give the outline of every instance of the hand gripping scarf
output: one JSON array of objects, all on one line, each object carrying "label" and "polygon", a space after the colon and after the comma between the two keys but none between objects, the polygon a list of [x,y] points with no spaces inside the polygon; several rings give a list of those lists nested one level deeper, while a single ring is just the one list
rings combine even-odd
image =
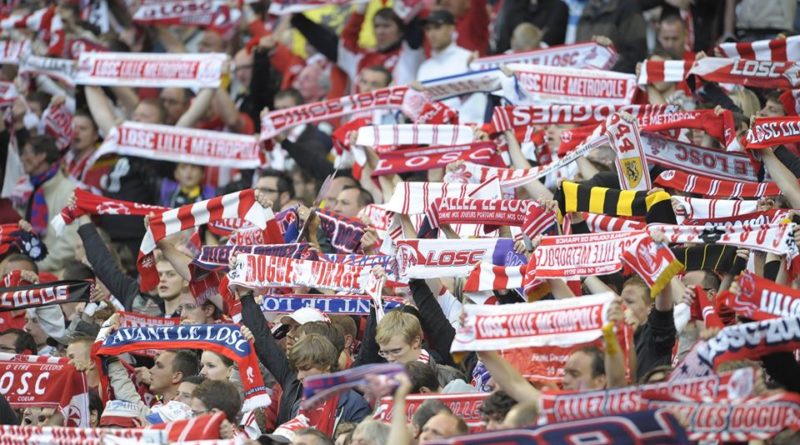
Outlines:
[{"label": "hand gripping scarf", "polygon": [[47,306],[67,303],[88,302],[93,284],[87,281],[73,280],[65,280],[38,284],[34,284],[0,289],[0,312],[14,310]]},{"label": "hand gripping scarf", "polygon": [[[237,362],[245,394],[245,398],[242,410],[248,411],[261,407],[269,406],[270,400],[265,388],[259,368],[253,345],[243,337],[238,325],[214,324],[216,325],[194,325],[122,328],[112,333],[101,343],[96,344],[93,353],[99,370],[103,369],[102,356],[118,356],[123,353],[146,349],[168,350],[181,349],[194,349],[211,351]],[[103,386],[108,386],[108,377],[100,371]]]},{"label": "hand gripping scarf", "polygon": [[570,299],[545,301],[501,306],[465,304],[464,309],[466,316],[465,323],[457,330],[450,352],[500,350],[533,346],[568,346],[595,340],[602,335],[601,327],[608,322],[608,309],[614,297],[612,292]]},{"label": "hand gripping scarf", "polygon": [[479,58],[470,63],[470,70],[476,70],[493,69],[505,64],[514,63],[560,67],[579,68],[577,69],[592,68],[600,70],[609,70],[616,62],[618,56],[614,48],[600,45],[595,42],[587,42],[568,45],[561,45],[529,51],[489,56]]},{"label": "hand gripping scarf", "polygon": [[145,290],[152,289],[157,283],[158,279],[155,273],[155,263],[152,253],[156,247],[156,243],[166,237],[207,223],[211,221],[227,218],[241,218],[246,220],[263,230],[270,224],[275,227],[269,230],[273,233],[280,233],[271,210],[263,208],[255,199],[255,191],[250,189],[213,198],[208,200],[186,205],[157,215],[151,219],[148,229],[143,238],[137,263],[141,278],[140,289]]},{"label": "hand gripping scarf", "polygon": [[760,277],[748,271],[744,271],[736,280],[741,290],[739,295],[727,294],[727,298],[721,303],[731,308],[738,314],[751,320],[765,320],[783,317],[800,317],[800,292],[792,288],[780,285],[771,280]]},{"label": "hand gripping scarf", "polygon": [[79,217],[85,215],[119,215],[146,216],[152,212],[157,214],[168,210],[170,208],[113,199],[93,194],[82,189],[76,188],[74,192],[76,199],[76,203],[74,207],[64,207],[59,214],[52,218],[50,222],[57,234],[61,234],[66,226],[70,224]]},{"label": "hand gripping scarf", "polygon": [[225,53],[184,54],[166,53],[128,53],[106,52],[82,52],[79,57],[75,79],[77,85],[145,87],[214,88],[219,87],[222,79],[224,63],[229,59]]},{"label": "hand gripping scarf", "polygon": [[770,196],[779,196],[781,192],[779,187],[773,182],[745,182],[716,179],[706,176],[689,174],[676,170],[665,170],[655,180],[656,185],[669,189],[697,195],[701,195],[707,198],[737,198],[752,199]]},{"label": "hand gripping scarf", "polygon": [[382,89],[367,93],[359,93],[325,101],[301,105],[286,109],[272,111],[262,117],[261,141],[269,140],[287,129],[303,124],[318,122],[328,120],[357,112],[381,109],[400,109],[409,117],[414,118],[421,112],[424,106],[429,100],[428,95],[413,90],[406,86],[397,86]]},{"label": "hand gripping scarf", "polygon": [[749,42],[732,42],[719,44],[716,48],[724,57],[736,59],[760,60],[775,61],[800,61],[800,36],[791,36],[765,40],[760,40]]},{"label": "hand gripping scarf", "polygon": [[666,245],[654,241],[649,237],[639,237],[630,248],[624,250],[620,257],[622,264],[630,268],[643,279],[650,289],[650,293],[653,298],[661,292],[675,275],[684,269],[683,265],[677,260],[675,256]]},{"label": "hand gripping scarf", "polygon": [[670,200],[670,195],[662,191],[657,191],[653,193],[634,191],[623,191],[599,187],[588,187],[574,182],[564,181],[554,198],[558,203],[562,214],[579,211],[616,216],[628,217],[633,216],[644,216],[648,222],[676,222]]},{"label": "hand gripping scarf", "polygon": [[14,409],[33,407],[57,408],[63,415],[66,426],[89,427],[89,390],[85,373],[79,372],[64,358],[16,354],[0,352],[0,373],[3,377],[2,393]]},{"label": "hand gripping scarf", "polygon": [[762,149],[780,145],[791,144],[800,142],[800,117],[796,116],[786,116],[782,117],[757,117],[746,133],[745,142],[745,147],[749,149]]},{"label": "hand gripping scarf", "polygon": [[634,94],[636,78],[630,74],[615,73],[608,71],[600,71],[518,64],[512,64],[507,67],[514,72],[514,78],[512,82],[504,82],[504,97],[516,105],[544,103],[599,104],[626,105],[631,103]]}]

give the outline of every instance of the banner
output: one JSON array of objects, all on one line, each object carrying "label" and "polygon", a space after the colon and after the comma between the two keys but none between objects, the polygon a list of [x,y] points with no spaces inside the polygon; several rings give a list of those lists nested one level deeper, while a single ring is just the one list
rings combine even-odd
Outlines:
[{"label": "banner", "polygon": [[535,125],[564,124],[586,125],[603,123],[613,114],[619,112],[626,112],[641,120],[673,113],[680,112],[679,108],[673,105],[609,105],[605,104],[577,105],[548,104],[544,105],[495,106],[492,118],[492,128],[487,132],[492,133]]},{"label": "banner", "polygon": [[220,86],[223,73],[223,66],[229,57],[222,53],[184,53],[180,54],[170,53],[128,53],[106,52],[82,52],[79,57],[75,75],[75,83],[81,85],[105,86],[202,88],[216,88]]},{"label": "banner", "polygon": [[[466,423],[472,432],[481,431],[485,428],[480,409],[484,401],[489,395],[489,393],[474,393],[430,394],[416,394],[408,395],[405,399],[406,403],[407,423],[411,424],[413,419],[413,415],[426,400],[436,400],[441,402],[449,408],[453,414],[463,419]],[[394,402],[392,397],[383,397],[378,404],[372,418],[385,423],[391,423],[393,415],[393,410]]]},{"label": "banner", "polygon": [[85,373],[77,371],[66,358],[16,354],[0,352],[0,391],[14,409],[33,407],[54,408],[60,411],[64,418],[65,426],[78,427],[88,427],[90,418],[88,386]]},{"label": "banner", "polygon": [[[120,323],[119,327],[124,328],[138,327],[171,326],[176,326],[180,324],[180,317],[174,317],[169,318],[161,317],[155,317],[133,312],[121,311],[117,311],[120,315],[119,319]],[[133,351],[130,353],[141,355],[152,358],[156,357],[159,351],[152,349],[147,350]]]},{"label": "banner", "polygon": [[74,86],[77,73],[76,70],[75,61],[68,59],[53,58],[37,56],[29,54],[22,57],[20,61],[18,75],[30,76],[45,75],[70,87]]},{"label": "banner", "polygon": [[583,70],[530,65],[512,64],[507,67],[514,72],[516,82],[504,84],[504,97],[516,105],[548,103],[626,105],[631,103],[636,87],[636,79],[634,75],[603,71]]},{"label": "banner", "polygon": [[649,228],[661,230],[666,236],[669,243],[709,244],[713,243],[734,246],[771,253],[782,256],[787,256],[790,260],[798,255],[798,248],[794,239],[794,232],[795,224],[778,223],[752,227],[745,225],[723,227],[715,227],[659,224],[651,224]]},{"label": "banner", "polygon": [[640,85],[644,85],[665,82],[675,83],[682,82],[686,77],[692,66],[693,62],[681,60],[644,60],[641,64],[637,82]]},{"label": "banner", "polygon": [[118,126],[111,129],[100,147],[92,156],[93,161],[107,154],[140,157],[153,160],[170,161],[180,160],[180,162],[198,165],[224,167],[240,169],[255,169],[262,165],[259,143],[254,136],[189,128],[126,121]]},{"label": "banner", "polygon": [[501,197],[499,182],[493,180],[478,184],[465,184],[434,182],[410,182],[404,181],[397,185],[391,198],[382,207],[388,211],[406,215],[422,214],[439,198],[448,198],[497,199]]},{"label": "banner", "polygon": [[254,245],[207,246],[202,246],[199,255],[192,260],[192,265],[205,270],[214,271],[220,271],[227,270],[230,257],[242,253],[246,253],[293,258],[306,258],[308,251],[309,243],[292,243],[290,244]]},{"label": "banner", "polygon": [[268,11],[270,15],[278,15],[278,16],[298,13],[331,5],[341,6],[368,2],[368,0],[279,0],[270,2]]},{"label": "banner", "polygon": [[0,289],[0,312],[54,305],[67,303],[88,302],[90,297],[90,293],[93,283],[88,281],[72,280],[66,280]]},{"label": "banner", "polygon": [[[165,444],[167,440],[165,431],[134,428],[97,428],[53,426],[32,426],[0,425],[0,443],[14,445],[100,445],[141,443],[146,444]],[[113,442],[112,437],[121,439],[120,442]]]},{"label": "banner", "polygon": [[366,268],[328,262],[295,259],[280,257],[248,254],[238,254],[235,268],[228,273],[231,286],[236,285],[252,289],[261,289],[271,287],[283,287],[304,286],[353,293],[364,293],[367,286],[370,271]]},{"label": "banner", "polygon": [[593,341],[602,335],[601,327],[608,322],[608,309],[615,295],[611,292],[568,299],[540,301],[533,303],[521,303],[510,305],[482,305],[468,304],[464,305],[466,320],[462,327],[458,328],[450,352],[467,351],[489,351],[536,346],[568,346]]},{"label": "banner", "polygon": [[368,376],[380,377],[385,382],[395,376],[406,372],[405,367],[398,363],[379,363],[377,364],[369,364],[343,370],[335,373],[312,376],[303,381],[303,395],[304,399],[301,403],[302,407],[306,409],[337,394],[353,389],[369,385]]},{"label": "banner", "polygon": [[421,83],[425,89],[426,94],[430,95],[431,100],[437,101],[478,92],[489,93],[503,89],[503,83],[510,79],[499,69],[489,69],[487,70],[465,72],[465,73],[427,80]]},{"label": "banner", "polygon": [[482,57],[477,59],[470,63],[470,70],[476,70],[493,69],[505,65],[513,63],[559,67],[566,67],[582,69],[587,68],[602,70],[610,69],[616,62],[618,58],[616,51],[611,47],[604,46],[594,42],[587,42],[568,45],[560,45],[524,52],[519,52]]}]

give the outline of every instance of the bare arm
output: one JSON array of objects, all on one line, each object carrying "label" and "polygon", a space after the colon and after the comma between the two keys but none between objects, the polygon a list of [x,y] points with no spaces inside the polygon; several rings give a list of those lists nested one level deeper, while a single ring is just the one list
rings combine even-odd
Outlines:
[{"label": "bare arm", "polygon": [[527,381],[517,369],[504,359],[495,351],[484,351],[478,353],[479,358],[485,365],[493,379],[499,384],[501,388],[515,400],[520,403],[539,403],[540,392]]},{"label": "bare arm", "polygon": [[763,161],[766,168],[770,175],[779,187],[793,208],[800,208],[800,185],[794,175],[776,156],[772,149],[768,148],[761,151]]},{"label": "bare arm", "polygon": [[202,89],[192,102],[189,108],[178,120],[175,125],[177,127],[186,127],[186,128],[194,126],[206,113],[211,103],[211,100],[214,94],[214,90],[210,89]]},{"label": "bare arm", "polygon": [[408,429],[406,407],[406,398],[412,389],[412,385],[408,377],[404,374],[400,374],[397,378],[400,382],[400,386],[396,391],[394,395],[394,402],[391,425],[387,443],[394,444],[411,445],[413,441]]},{"label": "bare arm", "polygon": [[223,87],[218,87],[213,96],[213,104],[215,109],[222,119],[226,127],[227,127],[234,132],[239,132],[244,128],[244,123],[236,105],[228,93]]},{"label": "bare arm", "polygon": [[131,115],[135,109],[139,102],[139,98],[133,88],[127,87],[112,87],[112,91],[113,91],[121,106],[124,108],[127,115]]},{"label": "bare arm", "polygon": [[105,136],[115,126],[116,122],[110,102],[108,98],[100,87],[92,86],[85,86],[85,96],[90,112],[100,131]]}]

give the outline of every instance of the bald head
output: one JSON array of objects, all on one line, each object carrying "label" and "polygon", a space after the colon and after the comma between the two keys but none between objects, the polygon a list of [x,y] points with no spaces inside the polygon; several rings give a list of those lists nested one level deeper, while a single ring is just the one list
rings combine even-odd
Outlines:
[{"label": "bald head", "polygon": [[512,52],[522,52],[531,51],[539,48],[542,40],[543,34],[542,30],[531,23],[524,22],[516,26],[514,30],[513,30],[510,43]]}]

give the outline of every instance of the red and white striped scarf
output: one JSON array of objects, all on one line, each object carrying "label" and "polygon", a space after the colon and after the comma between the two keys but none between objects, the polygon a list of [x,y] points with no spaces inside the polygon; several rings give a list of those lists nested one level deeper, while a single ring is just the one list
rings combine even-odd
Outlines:
[{"label": "red and white striped scarf", "polygon": [[461,276],[466,275],[481,261],[504,265],[509,258],[514,256],[513,247],[513,241],[509,238],[481,238],[470,240],[468,244],[459,239],[404,239],[395,241],[395,255],[397,259],[398,271],[402,278],[432,278]]},{"label": "red and white striped scarf", "polygon": [[221,83],[224,63],[228,60],[228,56],[222,53],[199,53],[195,54],[155,53],[82,52],[79,57],[75,77],[75,83],[81,85],[106,86],[200,88],[217,88]]},{"label": "red and white striped scarf", "polygon": [[499,350],[514,348],[538,346],[567,346],[594,341],[602,335],[601,329],[608,321],[608,310],[615,295],[610,292],[576,298],[507,305],[482,305],[464,304],[465,322],[457,331],[451,347],[451,352]]},{"label": "red and white striped scarf", "polygon": [[38,33],[44,42],[48,44],[48,55],[56,56],[60,56],[63,52],[65,41],[65,33],[60,16],[55,6],[47,7],[25,15],[15,15],[4,18],[0,21],[0,28],[5,29],[15,29],[24,28]]},{"label": "red and white striped scarf", "polygon": [[463,285],[463,292],[483,292],[497,290],[513,289],[524,288],[527,283],[525,279],[528,268],[527,265],[507,266],[495,265],[490,262],[482,262],[474,266]]},{"label": "red and white striped scarf", "polygon": [[680,222],[684,219],[698,220],[722,218],[726,218],[748,214],[758,211],[758,201],[754,200],[737,200],[715,199],[695,198],[679,196],[673,196],[672,199],[678,206],[675,213]]},{"label": "red and white striped scarf", "polygon": [[499,180],[501,188],[515,188],[532,182],[541,177],[541,169],[537,167],[526,169],[505,168],[482,165],[467,161],[461,164],[457,169],[450,172],[446,175],[445,180],[448,183],[478,184],[495,179]]},{"label": "red and white striped scarf", "polygon": [[747,42],[737,42],[721,43],[716,47],[723,57],[756,60],[779,61],[800,61],[800,36],[791,36],[772,39]]},{"label": "red and white striped scarf", "polygon": [[640,231],[645,229],[647,225],[644,221],[640,221],[619,217],[614,217],[602,214],[596,214],[584,212],[581,212],[583,218],[587,224],[591,232],[607,232],[630,231]]},{"label": "red and white striped scarf", "polygon": [[50,104],[42,113],[40,124],[40,132],[49,135],[55,139],[57,147],[64,152],[71,144],[73,135],[72,122],[73,116],[64,102],[57,105]]},{"label": "red and white striped scarf", "polygon": [[680,111],[678,107],[673,105],[615,105],[601,104],[579,105],[548,104],[544,105],[496,106],[494,109],[491,124],[484,125],[483,129],[489,133],[501,132],[510,129],[526,128],[532,125],[571,124],[598,124],[603,122],[614,113],[623,111],[636,117],[641,122],[649,116],[675,113]]},{"label": "red and white striped scarf", "polygon": [[172,161],[178,159],[182,162],[196,165],[226,167],[240,169],[255,169],[263,164],[259,142],[255,136],[154,124],[127,121],[111,129],[100,148],[92,156],[91,161],[87,163],[87,168],[102,156],[113,153],[118,155],[139,157],[153,160]]},{"label": "red and white striped scarf", "polygon": [[439,198],[451,198],[496,199],[502,197],[499,183],[496,179],[479,184],[462,184],[427,182],[403,182],[397,186],[390,200],[382,207],[386,210],[405,215],[422,214]]},{"label": "red and white striped scarf", "polygon": [[228,272],[229,286],[237,285],[250,289],[254,289],[260,292],[269,287],[282,287],[305,286],[313,288],[326,289],[342,292],[364,294],[369,287],[370,275],[370,269],[365,267],[325,261],[317,261],[241,253],[236,256],[236,266]]},{"label": "red and white striped scarf", "polygon": [[657,243],[650,237],[640,237],[630,248],[623,251],[620,258],[623,265],[631,269],[643,279],[650,289],[650,295],[654,298],[667,286],[672,278],[684,268],[672,252],[665,244]]},{"label": "red and white striped scarf", "polygon": [[471,127],[460,125],[401,124],[393,125],[372,125],[359,128],[357,132],[356,144],[369,147],[377,147],[413,145],[452,146],[471,143],[474,139],[474,132]]},{"label": "red and white striped scarf", "polygon": [[776,88],[787,89],[800,87],[800,66],[791,62],[767,61],[706,57],[695,61],[688,74],[697,76],[707,81],[742,85],[752,88]]},{"label": "red and white striped scarf", "polygon": [[762,198],[768,196],[779,196],[781,192],[779,187],[774,182],[743,182],[714,179],[706,176],[688,174],[677,170],[665,170],[655,180],[656,184],[667,189],[677,190],[686,193],[702,195],[708,198]]},{"label": "red and white striped scarf", "polygon": [[702,244],[713,243],[736,246],[744,248],[772,253],[793,259],[798,255],[798,249],[793,236],[795,224],[775,223],[758,226],[736,225],[720,227],[656,224],[649,224],[649,228],[663,231],[670,243],[679,243]]},{"label": "red and white striped scarf", "polygon": [[507,67],[514,72],[516,82],[504,84],[504,96],[514,104],[559,103],[622,105],[631,104],[636,87],[636,79],[634,75],[603,71],[583,70],[530,65],[511,64]]},{"label": "red and white striped scarf", "polygon": [[610,68],[616,63],[618,56],[613,47],[600,45],[595,42],[586,42],[568,45],[558,45],[552,47],[523,52],[517,52],[483,57],[477,59],[470,63],[470,70],[483,70],[497,68],[505,64],[516,63],[545,66],[564,67],[583,69],[587,68],[591,69],[606,70]]},{"label": "red and white striped scarf", "polygon": [[139,270],[141,279],[140,286],[141,290],[150,290],[157,284],[158,278],[155,272],[155,263],[152,253],[156,247],[156,243],[168,236],[206,224],[210,221],[219,220],[225,218],[242,218],[263,230],[269,224],[274,225],[273,233],[281,233],[271,209],[263,207],[255,200],[255,190],[249,189],[238,192],[187,205],[161,213],[152,218],[141,244],[137,266]]},{"label": "red and white striped scarf", "polygon": [[79,217],[85,215],[122,215],[145,216],[152,212],[157,214],[169,210],[169,208],[113,199],[93,194],[87,191],[80,189],[75,189],[76,205],[73,207],[64,207],[59,214],[54,217],[50,222],[57,234],[62,233],[65,226],[70,224]]},{"label": "red and white striped scarf", "polygon": [[30,42],[27,40],[22,41],[6,40],[0,40],[0,63],[18,65],[22,57],[30,52]]},{"label": "red and white striped scarf", "polygon": [[75,62],[69,59],[54,58],[37,56],[28,54],[20,60],[19,70],[19,74],[29,77],[33,77],[39,75],[45,75],[63,83],[69,86],[75,86],[76,67]]},{"label": "red and white striped scarf", "polygon": [[426,94],[413,90],[406,86],[397,86],[382,89],[367,93],[359,93],[330,100],[306,104],[281,110],[274,110],[262,117],[262,128],[260,137],[262,141],[268,140],[288,129],[299,125],[324,121],[358,112],[382,109],[398,109],[414,120],[422,111],[429,98]]},{"label": "red and white striped scarf", "polygon": [[437,168],[444,168],[450,163],[459,160],[497,166],[505,164],[502,158],[497,152],[497,148],[493,142],[474,142],[465,145],[438,147],[431,147],[411,148],[385,153],[379,153],[379,159],[372,174],[373,177],[390,174],[396,174],[417,171],[425,171]]},{"label": "red and white striped scarf", "polygon": [[639,75],[636,82],[641,85],[653,84],[663,82],[681,82],[686,78],[692,66],[693,61],[675,60],[646,60],[642,62]]},{"label": "red and white striped scarf", "polygon": [[761,149],[779,145],[792,144],[800,142],[800,117],[796,116],[787,116],[783,117],[757,117],[748,130],[745,139],[745,147],[749,149]]}]

